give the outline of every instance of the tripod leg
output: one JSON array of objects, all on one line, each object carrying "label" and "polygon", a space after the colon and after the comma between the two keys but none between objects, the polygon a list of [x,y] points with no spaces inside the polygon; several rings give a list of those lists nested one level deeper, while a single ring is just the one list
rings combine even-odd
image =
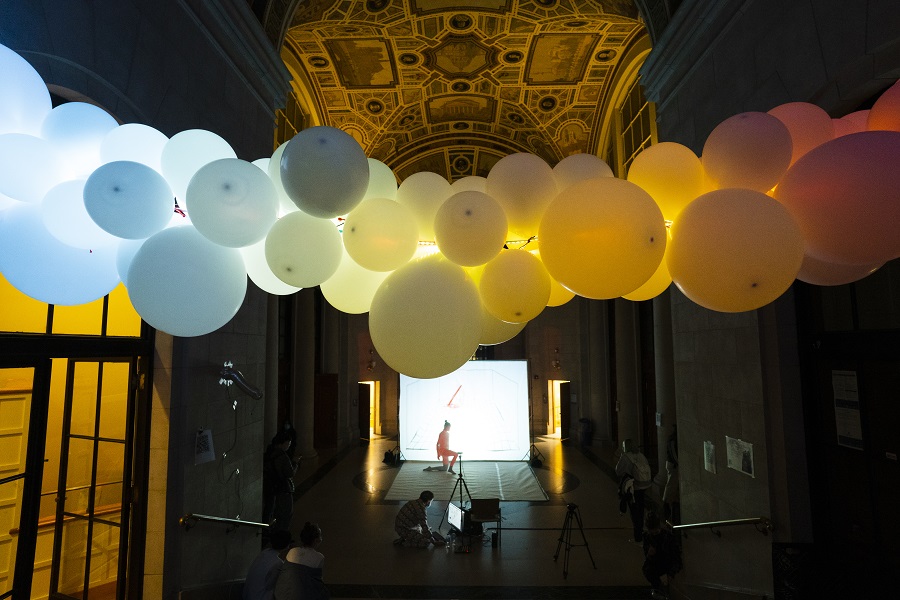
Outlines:
[{"label": "tripod leg", "polygon": [[565,580],[567,578],[570,554],[571,546],[572,518],[574,512],[570,510],[567,514],[567,520],[568,526],[566,530],[566,543],[563,574]]},{"label": "tripod leg", "polygon": [[584,544],[592,563],[594,569],[596,570],[596,565],[591,552],[587,541],[584,532],[584,530],[581,518],[577,508],[575,514],[579,528]]},{"label": "tripod leg", "polygon": [[564,520],[563,526],[560,532],[560,536],[558,540],[558,544],[554,556],[554,561],[557,561],[563,542],[564,544],[565,533],[568,528],[570,524],[570,513],[567,512],[566,516]]}]

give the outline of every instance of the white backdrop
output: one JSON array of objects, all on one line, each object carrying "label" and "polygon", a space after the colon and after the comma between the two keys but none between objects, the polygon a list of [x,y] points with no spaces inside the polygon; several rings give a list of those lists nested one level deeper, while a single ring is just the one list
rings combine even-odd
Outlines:
[{"label": "white backdrop", "polygon": [[469,361],[456,371],[442,377],[433,379],[416,379],[400,374],[400,446],[405,460],[437,461],[435,446],[445,420],[451,422],[450,441],[451,449],[463,453],[463,460],[526,460],[530,445],[528,429],[528,386],[526,361]]}]

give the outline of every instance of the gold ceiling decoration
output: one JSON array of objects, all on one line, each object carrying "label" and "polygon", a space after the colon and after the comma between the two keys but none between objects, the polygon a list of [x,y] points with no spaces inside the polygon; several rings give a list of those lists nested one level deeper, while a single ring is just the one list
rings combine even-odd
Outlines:
[{"label": "gold ceiling decoration", "polygon": [[307,91],[324,123],[353,134],[368,154],[390,166],[401,180],[417,171],[433,171],[453,180],[470,175],[485,175],[500,157],[517,152],[533,152],[552,165],[572,153],[597,150],[602,109],[612,83],[630,49],[648,36],[631,1],[623,0],[309,0],[298,5],[285,39],[286,60],[313,89]]}]

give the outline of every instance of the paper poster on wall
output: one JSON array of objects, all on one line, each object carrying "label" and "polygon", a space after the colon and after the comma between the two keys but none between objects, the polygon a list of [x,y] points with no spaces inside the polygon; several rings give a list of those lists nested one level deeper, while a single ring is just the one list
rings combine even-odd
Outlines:
[{"label": "paper poster on wall", "polygon": [[705,470],[714,474],[716,473],[715,452],[715,445],[710,441],[704,441],[704,466]]},{"label": "paper poster on wall", "polygon": [[739,471],[755,478],[754,469],[753,448],[752,444],[738,439],[726,436],[726,445],[727,467]]},{"label": "paper poster on wall", "polygon": [[212,434],[210,429],[198,429],[195,440],[195,451],[194,464],[197,465],[213,461],[215,460],[215,455]]},{"label": "paper poster on wall", "polygon": [[855,371],[847,371],[833,370],[832,375],[832,382],[834,398],[836,431],[837,435],[837,441],[839,445],[863,451],[863,442],[861,426],[860,408],[857,383],[857,377]]}]

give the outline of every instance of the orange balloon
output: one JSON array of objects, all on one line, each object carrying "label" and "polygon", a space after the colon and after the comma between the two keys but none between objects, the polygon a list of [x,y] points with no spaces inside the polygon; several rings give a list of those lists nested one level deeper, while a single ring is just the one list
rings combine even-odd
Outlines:
[{"label": "orange balloon", "polygon": [[580,182],[561,192],[547,208],[539,230],[541,258],[551,277],[576,294],[593,299],[610,299],[632,292],[646,282],[656,270],[665,252],[666,230],[661,211],[649,194],[633,183],[616,178],[605,177]]},{"label": "orange balloon", "polygon": [[780,105],[767,112],[779,119],[789,130],[792,142],[792,151],[791,164],[795,163],[799,158],[814,148],[834,138],[834,128],[831,117],[822,109],[814,104],[803,102],[793,102]]},{"label": "orange balloon", "polygon": [[835,137],[839,137],[839,135],[846,135],[850,133],[855,133],[868,130],[868,122],[869,110],[861,110],[846,115],[838,119],[834,119],[833,123],[835,127]]},{"label": "orange balloon", "polygon": [[765,192],[775,185],[790,165],[792,153],[791,135],[787,127],[774,116],[759,112],[747,112],[733,116],[719,124],[711,133],[705,142],[701,159],[704,169],[717,188],[745,188]]},{"label": "orange balloon", "polygon": [[868,130],[883,130],[900,132],[900,80],[885,90],[872,107],[869,113],[868,120]]},{"label": "orange balloon", "polygon": [[795,278],[803,259],[803,241],[798,227],[788,211],[776,201],[763,193],[747,189],[729,188],[710,192],[699,197],[686,207],[671,228],[671,239],[666,254],[667,265],[672,278],[685,295],[697,304],[718,312],[739,312],[757,309],[775,300],[788,289]]},{"label": "orange balloon", "polygon": [[821,261],[846,264],[881,264],[900,255],[900,236],[896,227],[900,220],[900,132],[866,131],[837,138],[812,150],[791,167],[779,184],[774,197],[788,208],[800,227],[806,244],[806,253]]}]

